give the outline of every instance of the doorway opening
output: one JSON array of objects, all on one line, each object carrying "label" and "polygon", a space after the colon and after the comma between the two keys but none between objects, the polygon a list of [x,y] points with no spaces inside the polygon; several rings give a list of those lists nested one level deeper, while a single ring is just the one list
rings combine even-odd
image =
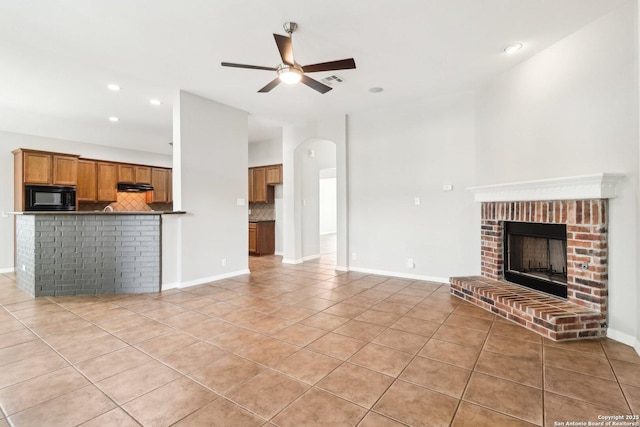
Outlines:
[{"label": "doorway opening", "polygon": [[337,239],[337,191],[336,168],[327,168],[319,171],[319,223],[320,245],[320,258],[322,263],[332,265],[336,265]]}]

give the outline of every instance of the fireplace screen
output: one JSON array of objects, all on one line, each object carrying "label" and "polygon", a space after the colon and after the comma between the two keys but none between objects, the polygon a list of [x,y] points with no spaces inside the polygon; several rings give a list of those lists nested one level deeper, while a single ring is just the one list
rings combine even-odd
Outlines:
[{"label": "fireplace screen", "polygon": [[510,222],[505,224],[505,279],[537,290],[566,298],[567,292],[567,260],[566,225]]}]

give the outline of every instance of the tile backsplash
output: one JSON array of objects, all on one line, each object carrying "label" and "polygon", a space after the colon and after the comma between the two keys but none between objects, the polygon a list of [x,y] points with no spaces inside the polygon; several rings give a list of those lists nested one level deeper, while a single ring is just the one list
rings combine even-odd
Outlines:
[{"label": "tile backsplash", "polygon": [[114,211],[149,211],[153,210],[158,211],[173,211],[173,203],[156,203],[146,204],[146,193],[122,192],[118,192],[117,197],[117,201],[111,203],[105,202],[79,202],[78,207],[78,211],[90,211],[103,210],[105,207],[110,205]]},{"label": "tile backsplash", "polygon": [[251,212],[249,215],[249,220],[275,220],[275,204],[271,203],[249,203],[249,208]]},{"label": "tile backsplash", "polygon": [[117,201],[110,204],[114,211],[148,211],[153,210],[146,203],[146,192],[117,192]]}]

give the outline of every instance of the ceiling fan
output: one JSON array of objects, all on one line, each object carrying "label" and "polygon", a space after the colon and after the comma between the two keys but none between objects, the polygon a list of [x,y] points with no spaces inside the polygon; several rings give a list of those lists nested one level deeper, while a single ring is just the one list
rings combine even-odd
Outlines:
[{"label": "ceiling fan", "polygon": [[293,55],[292,40],[292,34],[298,27],[295,22],[285,22],[284,29],[290,35],[288,37],[277,34],[273,34],[276,43],[283,62],[276,67],[270,67],[222,62],[221,66],[240,68],[263,70],[272,71],[276,71],[278,76],[257,92],[264,93],[269,92],[281,82],[292,84],[300,82],[323,94],[331,90],[331,87],[311,78],[305,74],[308,73],[339,70],[356,68],[355,62],[353,58],[339,60],[302,66],[295,62]]}]

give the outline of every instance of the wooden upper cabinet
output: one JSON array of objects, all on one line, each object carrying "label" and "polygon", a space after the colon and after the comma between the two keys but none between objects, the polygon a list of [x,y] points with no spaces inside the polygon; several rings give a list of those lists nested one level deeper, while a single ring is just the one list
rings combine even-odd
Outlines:
[{"label": "wooden upper cabinet", "polygon": [[77,183],[77,176],[78,156],[53,153],[25,150],[21,149],[17,152],[21,152],[22,158],[22,167],[21,180],[26,184],[53,185],[75,186]]},{"label": "wooden upper cabinet", "polygon": [[253,191],[254,199],[253,201],[258,203],[262,202],[263,203],[267,202],[267,195],[266,172],[266,168],[262,167],[253,168]]},{"label": "wooden upper cabinet", "polygon": [[167,187],[168,179],[168,170],[161,168],[151,168],[151,184],[153,187],[153,191],[148,194],[148,203],[155,202],[168,202],[168,185]]},{"label": "wooden upper cabinet", "polygon": [[77,177],[77,192],[76,197],[78,201],[97,201],[97,179],[96,162],[89,160],[78,160]]},{"label": "wooden upper cabinet", "polygon": [[98,201],[117,201],[117,190],[118,172],[117,165],[113,163],[101,162],[97,162],[97,197]]},{"label": "wooden upper cabinet", "polygon": [[250,203],[274,203],[274,186],[267,183],[267,167],[255,167],[249,168],[248,181],[248,198]]},{"label": "wooden upper cabinet", "polygon": [[172,173],[172,169],[168,169],[167,172],[167,202],[173,202],[173,190]]},{"label": "wooden upper cabinet", "polygon": [[269,185],[282,184],[282,165],[280,164],[278,165],[274,165],[266,166],[266,184]]},{"label": "wooden upper cabinet", "polygon": [[135,183],[135,166],[126,164],[118,164],[118,182],[127,183]]},{"label": "wooden upper cabinet", "polygon": [[73,186],[77,185],[78,159],[77,157],[60,155],[54,155],[52,156],[53,162],[53,185],[60,185]]},{"label": "wooden upper cabinet", "polygon": [[36,152],[23,151],[23,179],[25,184],[33,184],[50,185],[52,182],[52,158],[51,154]]},{"label": "wooden upper cabinet", "polygon": [[253,169],[250,168],[248,171],[248,202],[250,202],[251,203],[255,201],[254,194],[254,173]]},{"label": "wooden upper cabinet", "polygon": [[135,166],[135,183],[140,184],[151,184],[152,179],[151,172],[151,167],[143,166]]}]

